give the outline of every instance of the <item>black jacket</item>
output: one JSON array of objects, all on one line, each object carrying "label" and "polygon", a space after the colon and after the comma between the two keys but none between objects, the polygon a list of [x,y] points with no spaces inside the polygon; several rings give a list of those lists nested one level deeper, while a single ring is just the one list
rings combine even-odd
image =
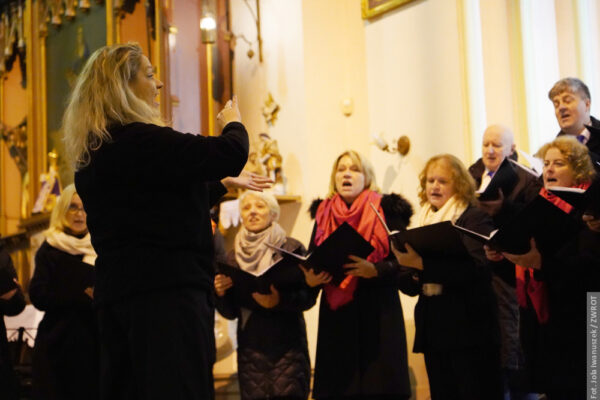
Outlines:
[{"label": "black jacket", "polygon": [[[415,308],[415,322],[416,326],[414,352],[433,352],[456,351],[467,349],[487,349],[499,346],[499,332],[496,301],[491,285],[491,269],[480,243],[463,235],[463,242],[470,255],[463,258],[453,257],[423,257],[424,270],[420,274],[420,283],[438,283],[443,285],[442,295],[428,297],[421,294]],[[490,218],[482,211],[470,205],[457,220],[456,224],[477,232],[489,233],[493,228]]]},{"label": "black jacket", "polygon": [[[333,397],[375,398],[379,397],[401,399],[410,397],[411,393],[408,371],[406,338],[403,314],[398,291],[412,285],[413,273],[406,269],[400,268],[391,253],[387,258],[376,264],[378,276],[371,279],[360,279],[352,301],[333,311],[322,297],[320,304],[313,398],[319,399]],[[400,196],[393,194],[383,196],[381,204],[389,229],[405,229],[412,214],[412,208],[408,202]],[[316,200],[311,207],[313,218],[321,200]],[[321,289],[313,290],[315,298]],[[314,230],[310,246],[314,246]]]},{"label": "black jacket", "polygon": [[[589,230],[585,224],[581,223],[581,230],[560,249],[550,256],[542,252],[542,267],[536,277],[544,281],[548,289],[548,341],[546,351],[549,361],[548,398],[585,398],[587,354],[587,341],[594,337],[597,315],[594,303],[588,306],[587,294],[591,292],[600,293],[600,233]],[[600,298],[595,294],[595,304],[600,303]]]},{"label": "black jacket", "polygon": [[[598,120],[591,115],[591,125],[587,126],[586,127],[590,133],[590,138],[586,144],[588,148],[592,161],[597,172],[600,172],[600,120]],[[561,130],[557,136],[565,135],[565,133]]]},{"label": "black jacket", "polygon": [[94,267],[82,261],[83,255],[76,256],[66,253],[44,242],[37,252],[35,258],[35,272],[30,282],[29,291],[31,302],[38,309],[45,312],[44,316],[38,327],[32,363],[33,385],[33,398],[38,400],[97,398],[98,392],[97,378],[98,348],[96,314],[92,307],[92,300],[84,289],[94,286]]},{"label": "black jacket", "polygon": [[106,302],[143,291],[185,286],[198,287],[211,292],[213,285],[213,246],[209,209],[226,191],[218,180],[228,176],[238,176],[247,160],[249,142],[247,132],[242,124],[233,121],[225,127],[222,136],[208,137],[180,133],[170,128],[141,123],[134,123],[109,129],[112,140],[91,153],[91,163],[75,173],[75,184],[87,214],[87,222],[93,245],[97,253],[95,302]]},{"label": "black jacket", "polygon": [[[237,339],[238,343],[238,374],[242,399],[247,400],[252,399],[285,398],[307,399],[309,394],[310,376],[310,362],[308,352],[305,322],[302,312],[314,306],[315,301],[304,281],[303,273],[298,267],[295,281],[298,285],[279,290],[280,303],[272,309],[265,309],[253,301],[249,303],[242,303],[234,295],[233,289],[229,290],[223,298],[217,297],[217,310],[228,319],[238,319]],[[288,238],[283,246],[284,249],[303,255],[305,250],[301,243],[292,238]],[[238,266],[232,250],[225,260],[227,264]],[[249,313],[248,319],[242,322],[242,308],[246,309],[245,313]]]},{"label": "black jacket", "polygon": [[[3,399],[12,400],[17,400],[17,384],[15,375],[13,369],[13,361],[9,352],[4,316],[15,316],[22,312],[25,307],[24,295],[19,288],[9,301],[0,299],[0,391]],[[11,259],[8,253],[2,249],[0,249],[0,276],[12,279],[18,278]]]}]

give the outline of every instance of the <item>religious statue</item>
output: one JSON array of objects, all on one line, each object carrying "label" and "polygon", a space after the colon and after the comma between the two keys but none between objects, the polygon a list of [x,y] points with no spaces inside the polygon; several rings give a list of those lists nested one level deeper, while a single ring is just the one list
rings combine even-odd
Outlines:
[{"label": "religious statue", "polygon": [[54,150],[48,153],[49,164],[49,168],[48,172],[43,174],[40,176],[41,188],[31,213],[44,213],[49,212],[53,209],[57,199],[62,190],[58,170],[58,153]]},{"label": "religious statue", "polygon": [[278,145],[276,140],[271,138],[267,133],[262,133],[258,136],[261,140],[260,147],[258,154],[261,162],[264,166],[266,170],[266,175],[274,181],[273,190],[276,194],[284,195],[286,191],[285,188],[284,177],[282,171],[282,157],[278,149]]},{"label": "religious statue", "polygon": [[267,100],[264,102],[264,106],[262,109],[262,113],[265,119],[266,123],[270,126],[274,125],[277,119],[280,108],[273,98],[272,94],[269,91]]}]

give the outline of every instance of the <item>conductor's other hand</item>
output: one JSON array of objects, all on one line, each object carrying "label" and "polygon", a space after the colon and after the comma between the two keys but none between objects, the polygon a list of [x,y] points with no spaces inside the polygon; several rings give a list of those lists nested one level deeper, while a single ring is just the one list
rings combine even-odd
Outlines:
[{"label": "conductor's other hand", "polygon": [[270,188],[273,180],[267,177],[263,176],[247,171],[242,171],[239,176],[235,177],[227,177],[221,180],[221,182],[228,190],[233,189],[245,189],[263,192],[263,188],[264,190]]},{"label": "conductor's other hand", "polygon": [[233,286],[233,282],[231,278],[225,275],[221,274],[217,274],[215,277],[214,283],[215,287],[215,291],[218,297],[222,297],[224,296],[226,291]]},{"label": "conductor's other hand", "polygon": [[229,123],[232,122],[241,122],[241,115],[238,107],[237,96],[233,96],[233,99],[228,101],[223,108],[217,115],[217,121],[221,130]]},{"label": "conductor's other hand", "polygon": [[315,287],[320,285],[325,284],[330,282],[332,278],[330,274],[324,271],[321,272],[316,275],[313,269],[308,269],[302,265],[298,265],[304,274],[307,285],[311,287]]},{"label": "conductor's other hand", "polygon": [[272,308],[278,305],[280,301],[279,293],[271,283],[270,288],[271,294],[263,294],[256,292],[252,293],[253,299],[261,306],[268,309]]}]

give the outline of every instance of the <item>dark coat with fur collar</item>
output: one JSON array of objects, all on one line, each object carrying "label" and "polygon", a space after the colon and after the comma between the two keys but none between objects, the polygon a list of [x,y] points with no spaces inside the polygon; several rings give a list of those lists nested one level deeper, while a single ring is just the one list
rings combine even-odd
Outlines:
[{"label": "dark coat with fur collar", "polygon": [[[313,397],[319,399],[334,397],[375,398],[409,398],[411,393],[408,374],[407,349],[403,314],[398,292],[412,287],[412,272],[400,268],[392,255],[377,264],[378,277],[370,279],[360,279],[352,301],[334,311],[330,309],[326,301],[322,298],[320,308]],[[412,207],[405,199],[397,195],[384,195],[381,204],[387,224],[391,230],[407,228],[412,213]],[[314,219],[320,200],[315,200],[310,210]],[[310,246],[314,248],[314,230]],[[318,287],[313,293],[316,298],[320,290]]]}]

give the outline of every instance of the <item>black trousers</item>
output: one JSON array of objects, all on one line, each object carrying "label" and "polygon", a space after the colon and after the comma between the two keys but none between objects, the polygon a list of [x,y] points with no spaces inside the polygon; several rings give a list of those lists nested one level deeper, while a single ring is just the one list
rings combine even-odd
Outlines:
[{"label": "black trousers", "polygon": [[432,400],[503,400],[503,387],[500,364],[499,353],[498,349],[465,349],[456,351],[440,352],[425,352],[425,362],[429,380],[431,397]]},{"label": "black trousers", "polygon": [[182,288],[158,291],[142,294],[100,307],[99,311],[100,369],[100,400],[139,400],[168,399],[177,400],[214,399],[214,388],[212,370],[215,359],[214,320],[214,307],[207,293],[198,289]]}]

